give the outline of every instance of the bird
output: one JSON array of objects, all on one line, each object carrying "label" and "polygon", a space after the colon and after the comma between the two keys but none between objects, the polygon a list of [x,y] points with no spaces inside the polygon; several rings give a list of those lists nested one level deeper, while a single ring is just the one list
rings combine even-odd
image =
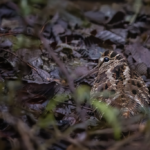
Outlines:
[{"label": "bird", "polygon": [[145,83],[142,78],[135,70],[131,69],[126,58],[122,54],[109,50],[108,50],[103,53],[99,59],[98,66],[97,64],[98,72],[98,73],[94,81],[94,83],[91,89],[90,95],[93,100],[95,99],[99,101],[99,102],[103,102],[107,104],[120,110],[121,115],[125,118],[129,118],[139,113],[142,107],[143,108],[149,107],[150,101],[150,97],[148,88],[147,88]]}]

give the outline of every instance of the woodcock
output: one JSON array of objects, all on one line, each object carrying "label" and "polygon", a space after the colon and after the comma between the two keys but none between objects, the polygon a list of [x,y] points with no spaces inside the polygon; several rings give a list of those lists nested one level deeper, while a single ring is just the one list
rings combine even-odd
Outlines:
[{"label": "woodcock", "polygon": [[126,118],[130,117],[138,113],[141,109],[142,108],[148,107],[150,102],[150,97],[148,89],[140,75],[139,75],[129,67],[128,63],[125,57],[120,54],[117,53],[112,51],[105,51],[102,56],[99,60],[98,69],[98,74],[95,80],[90,95],[91,93],[91,99],[95,98],[99,101],[102,102],[106,102],[107,104],[117,108],[120,110],[122,115]]}]

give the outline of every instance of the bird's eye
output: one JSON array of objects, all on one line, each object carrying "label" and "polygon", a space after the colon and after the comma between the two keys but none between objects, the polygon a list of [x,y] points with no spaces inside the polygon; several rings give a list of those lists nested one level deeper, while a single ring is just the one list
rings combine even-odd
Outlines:
[{"label": "bird's eye", "polygon": [[104,62],[108,62],[109,60],[108,56],[107,58],[106,56],[104,59]]}]

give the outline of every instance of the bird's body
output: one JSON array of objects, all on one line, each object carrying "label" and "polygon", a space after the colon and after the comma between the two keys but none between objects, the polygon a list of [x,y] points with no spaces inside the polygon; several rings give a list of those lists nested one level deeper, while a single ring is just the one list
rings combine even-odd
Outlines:
[{"label": "bird's body", "polygon": [[136,114],[138,113],[140,108],[148,107],[148,105],[150,102],[150,97],[148,89],[145,84],[143,80],[135,71],[131,70],[127,62],[126,58],[119,54],[115,52],[111,51],[106,51],[99,60],[98,73],[91,91],[91,99],[95,98],[100,101],[104,102],[121,110],[122,115],[126,118]]}]

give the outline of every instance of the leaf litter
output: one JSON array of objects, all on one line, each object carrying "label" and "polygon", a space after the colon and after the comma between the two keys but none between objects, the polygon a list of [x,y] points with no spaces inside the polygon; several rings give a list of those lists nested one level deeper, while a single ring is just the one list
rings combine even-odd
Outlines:
[{"label": "leaf litter", "polygon": [[97,72],[94,68],[98,65],[98,60],[103,52],[107,50],[113,50],[123,54],[127,59],[130,66],[142,76],[150,91],[150,56],[149,35],[150,31],[149,20],[149,1],[144,0],[126,1],[119,2],[115,0],[111,2],[103,1],[99,2],[87,1],[64,1],[64,4],[61,0],[43,2],[42,0],[34,1],[13,1],[4,1],[0,2],[0,91],[1,98],[0,103],[0,141],[2,150],[11,149],[25,149],[32,150],[37,149],[41,150],[54,149],[59,150],[96,149],[100,150],[135,149],[149,149],[149,145],[147,141],[149,140],[149,109],[147,115],[142,113],[130,119],[126,120],[118,116],[118,110],[113,108],[109,108],[104,104],[94,104],[99,110],[105,112],[104,116],[100,119],[95,115],[95,111],[90,102],[90,90],[94,82]]}]

